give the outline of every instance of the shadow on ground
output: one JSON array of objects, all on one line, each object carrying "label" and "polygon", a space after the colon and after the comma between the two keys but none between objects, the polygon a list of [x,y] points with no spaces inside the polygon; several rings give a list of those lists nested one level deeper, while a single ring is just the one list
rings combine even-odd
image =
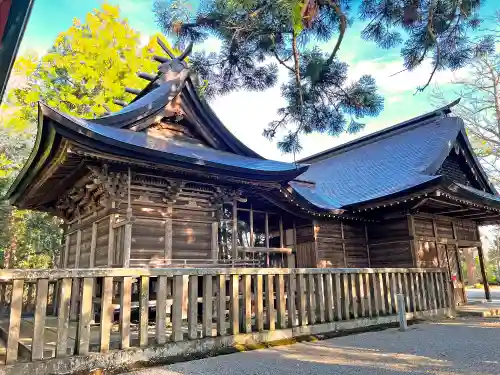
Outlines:
[{"label": "shadow on ground", "polygon": [[412,326],[407,332],[399,332],[396,328],[380,332],[370,332],[316,342],[300,343],[288,346],[227,355],[134,372],[133,375],[212,375],[239,374],[237,375],[306,374],[320,375],[325,374],[354,374],[358,375],[373,374],[393,375],[408,374],[461,375],[500,375],[500,319],[458,318],[460,319],[420,324]]}]

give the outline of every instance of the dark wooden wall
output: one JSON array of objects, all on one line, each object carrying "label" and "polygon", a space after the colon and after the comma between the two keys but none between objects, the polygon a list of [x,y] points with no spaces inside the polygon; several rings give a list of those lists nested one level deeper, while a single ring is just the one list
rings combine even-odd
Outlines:
[{"label": "dark wooden wall", "polygon": [[297,267],[316,267],[317,260],[315,244],[314,233],[314,227],[312,222],[308,225],[303,225],[295,227],[296,239],[296,246],[295,253],[296,257],[295,262]]},{"label": "dark wooden wall", "polygon": [[367,223],[367,228],[369,243],[370,259],[372,267],[412,267],[414,262],[410,239],[409,238],[409,225],[407,217],[389,220],[379,223]]}]

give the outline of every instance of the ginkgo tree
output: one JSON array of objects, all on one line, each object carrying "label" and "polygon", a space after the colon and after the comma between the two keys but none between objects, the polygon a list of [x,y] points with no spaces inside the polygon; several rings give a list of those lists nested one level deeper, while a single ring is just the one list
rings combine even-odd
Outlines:
[{"label": "ginkgo tree", "polygon": [[[41,101],[59,110],[79,117],[90,118],[104,114],[108,110],[115,111],[121,109],[112,100],[130,101],[134,95],[125,92],[126,87],[141,89],[148,83],[137,76],[136,72],[156,73],[158,64],[153,59],[153,55],[163,53],[156,40],[158,36],[169,45],[162,35],[153,35],[147,43],[141,42],[141,37],[120,14],[119,8],[105,3],[102,7],[87,14],[84,21],[75,19],[71,27],[60,33],[47,53],[40,56],[31,51],[17,58],[12,74],[18,83],[8,94],[0,110],[0,195],[4,194],[30,152],[36,132],[38,113],[38,102]],[[5,266],[18,267],[47,267],[51,265],[58,248],[61,234],[58,220],[46,214],[16,209],[3,200],[0,204],[0,251],[4,253]]]},{"label": "ginkgo tree", "polygon": [[118,100],[130,101],[134,96],[125,92],[125,87],[142,88],[147,83],[135,74],[140,71],[156,73],[158,63],[152,60],[153,55],[160,54],[161,50],[156,41],[157,36],[168,42],[160,35],[152,36],[146,45],[141,45],[140,34],[129,26],[127,21],[120,17],[119,8],[105,3],[101,9],[96,9],[86,16],[85,22],[75,19],[72,26],[67,30],[59,34],[50,50],[42,56],[29,53],[17,59],[14,69],[14,74],[26,76],[26,84],[14,90],[8,98],[12,104],[19,106],[23,119],[32,123],[36,122],[36,108],[39,100],[64,112],[83,117],[90,118],[105,113],[108,108],[115,112],[121,108],[112,102]]}]

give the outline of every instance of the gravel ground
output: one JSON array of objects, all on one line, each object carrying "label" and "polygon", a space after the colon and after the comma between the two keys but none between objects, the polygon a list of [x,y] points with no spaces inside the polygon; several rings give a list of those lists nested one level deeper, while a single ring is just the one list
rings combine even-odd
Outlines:
[{"label": "gravel ground", "polygon": [[272,375],[276,374],[291,375],[329,375],[333,374],[358,375],[377,374],[386,375],[409,374],[464,375],[500,375],[500,319],[459,318],[454,320],[423,323],[411,326],[407,332],[400,332],[396,329],[390,329],[380,332],[371,332],[342,337],[310,343],[302,343],[274,348],[232,354],[138,371],[128,374],[139,375],[224,375],[228,374],[247,375]]}]

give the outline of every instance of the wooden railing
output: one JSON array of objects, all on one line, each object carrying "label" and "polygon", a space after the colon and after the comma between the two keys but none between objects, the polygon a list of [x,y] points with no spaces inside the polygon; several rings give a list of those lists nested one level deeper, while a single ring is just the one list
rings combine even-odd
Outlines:
[{"label": "wooden railing", "polygon": [[[217,269],[195,269],[156,268],[150,269],[13,270],[0,270],[0,280],[7,285],[9,295],[1,328],[5,339],[5,368],[17,369],[23,362],[36,364],[41,361],[60,364],[59,360],[80,358],[94,352],[104,355],[113,349],[160,347],[210,338],[209,345],[215,345],[215,338],[236,337],[240,334],[252,334],[255,340],[272,340],[274,332],[281,332],[279,338],[311,333],[318,333],[365,325],[396,322],[396,294],[404,294],[407,316],[411,319],[422,313],[437,314],[453,306],[449,280],[445,270],[439,269]],[[25,296],[27,284],[31,286],[35,300],[34,311],[26,312]],[[47,303],[54,304],[53,312],[47,309]]]}]

